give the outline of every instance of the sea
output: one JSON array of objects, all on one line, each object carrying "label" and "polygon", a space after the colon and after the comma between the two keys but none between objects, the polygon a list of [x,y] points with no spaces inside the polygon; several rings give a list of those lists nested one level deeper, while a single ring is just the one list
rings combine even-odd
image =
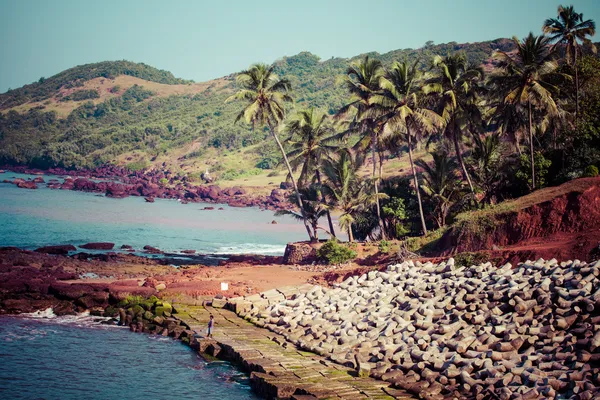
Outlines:
[{"label": "sea", "polygon": [[130,332],[128,328],[100,324],[95,317],[84,315],[55,318],[49,310],[39,313],[15,317],[0,317],[0,398],[5,400],[20,399],[104,400],[109,399],[195,399],[259,399],[250,389],[248,377],[226,362],[218,361],[205,361],[191,348],[171,338]]},{"label": "sea", "polygon": [[[98,324],[88,316],[55,318],[50,310],[34,315],[14,317],[0,317],[0,399],[256,399],[250,390],[247,377],[228,363],[217,361],[206,362],[188,347],[169,338],[132,333],[128,329]],[[8,171],[0,174],[0,247],[7,246],[32,249],[48,245],[71,244],[76,246],[90,242],[113,242],[117,251],[124,244],[132,246],[139,253],[146,244],[176,254],[183,250],[195,250],[199,253],[216,255],[247,254],[282,255],[287,243],[306,239],[306,232],[302,224],[289,217],[275,217],[273,211],[262,211],[257,208],[235,208],[220,204],[193,203],[183,204],[175,200],[156,199],[155,203],[147,203],[140,197],[113,199],[94,193],[50,189],[40,183],[37,190],[23,189],[2,181],[7,179],[36,177]],[[46,180],[61,178],[52,176],[41,176]],[[209,205],[215,210],[202,210]]]},{"label": "sea", "polygon": [[[13,246],[29,250],[48,245],[71,244],[75,246],[91,242],[113,242],[117,251],[124,243],[139,251],[148,244],[165,252],[177,253],[183,250],[195,250],[199,253],[220,255],[241,254],[283,255],[287,243],[307,239],[307,234],[303,224],[288,216],[275,217],[273,211],[261,210],[257,207],[245,208],[230,207],[225,204],[194,203],[182,204],[176,200],[156,199],[154,203],[148,203],[141,197],[129,197],[121,199],[107,198],[103,194],[46,188],[46,184],[39,184],[37,189],[23,189],[1,181],[17,178],[28,179],[36,176],[8,172],[0,173],[0,246]],[[214,210],[202,210],[206,206],[214,207]],[[55,176],[41,176],[47,181]]]}]

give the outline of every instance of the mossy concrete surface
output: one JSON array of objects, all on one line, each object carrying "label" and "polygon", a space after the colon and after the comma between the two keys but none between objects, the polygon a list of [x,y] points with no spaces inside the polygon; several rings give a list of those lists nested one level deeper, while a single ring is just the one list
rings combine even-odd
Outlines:
[{"label": "mossy concrete surface", "polygon": [[[414,397],[403,391],[392,388],[389,383],[371,378],[356,376],[356,371],[330,361],[318,355],[300,350],[282,336],[270,331],[257,327],[228,310],[209,307],[179,305],[175,316],[190,327],[198,335],[197,346],[200,351],[222,359],[231,361],[251,373],[251,385],[258,394],[266,398],[331,399],[410,399]],[[213,338],[206,338],[208,320],[212,313],[215,322]]]}]

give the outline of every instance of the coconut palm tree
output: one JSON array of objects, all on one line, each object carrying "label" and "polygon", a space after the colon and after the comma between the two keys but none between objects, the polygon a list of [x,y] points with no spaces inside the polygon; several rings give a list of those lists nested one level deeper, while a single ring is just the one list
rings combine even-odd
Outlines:
[{"label": "coconut palm tree", "polygon": [[549,38],[544,36],[536,36],[531,33],[521,41],[514,36],[513,40],[517,49],[516,54],[512,56],[502,51],[495,52],[493,56],[496,62],[495,70],[488,81],[494,90],[500,97],[501,106],[515,107],[524,111],[520,114],[528,115],[527,129],[529,140],[532,181],[532,189],[535,190],[535,168],[533,135],[534,131],[533,123],[534,119],[534,112],[539,112],[543,117],[538,130],[543,131],[551,118],[559,115],[559,108],[553,97],[553,93],[557,93],[558,89],[554,83],[560,78],[566,78],[565,74],[560,74],[556,72],[558,66],[555,60],[555,50],[549,46]]},{"label": "coconut palm tree", "polygon": [[365,160],[359,153],[353,155],[351,151],[347,149],[340,149],[334,157],[326,160],[324,164],[324,173],[326,177],[324,188],[334,207],[341,212],[339,219],[340,228],[346,231],[350,242],[354,241],[352,226],[358,213],[372,206],[375,201],[374,195],[372,194],[369,181],[361,180],[358,175],[358,171]]},{"label": "coconut palm tree", "polygon": [[557,18],[550,18],[545,21],[542,28],[544,33],[550,35],[549,41],[557,44],[561,44],[565,46],[565,54],[567,63],[573,67],[575,72],[576,108],[575,120],[577,125],[579,113],[579,87],[577,63],[578,52],[580,51],[580,42],[594,46],[588,38],[595,35],[595,22],[590,19],[583,21],[583,13],[577,13],[572,5],[567,7],[560,5],[558,8],[558,14]]},{"label": "coconut palm tree", "polygon": [[287,79],[280,79],[274,72],[274,67],[263,64],[254,64],[249,69],[239,73],[236,78],[237,84],[241,87],[238,92],[226,99],[226,102],[237,100],[245,101],[246,105],[236,118],[235,123],[243,119],[254,128],[256,125],[268,127],[280,150],[285,164],[288,170],[297,199],[297,204],[303,217],[304,224],[311,241],[315,240],[305,214],[297,185],[293,175],[292,170],[284,149],[278,137],[276,130],[285,116],[285,102],[293,102],[290,95],[291,85]]},{"label": "coconut palm tree", "polygon": [[423,169],[423,177],[424,183],[422,187],[426,195],[434,206],[435,219],[439,229],[445,226],[447,217],[450,209],[460,192],[459,180],[455,170],[457,166],[454,160],[450,158],[445,150],[432,153],[434,163],[430,165],[421,159],[416,161],[417,165]]},{"label": "coconut palm tree", "polygon": [[[277,216],[288,215],[298,220],[303,220],[305,217],[309,222],[312,229],[315,240],[318,240],[318,229],[324,229],[318,226],[318,222],[321,217],[325,216],[328,211],[321,201],[322,195],[320,187],[313,185],[306,187],[301,187],[299,190],[302,201],[302,208],[305,214],[303,215],[297,212],[290,210],[279,210],[274,214]],[[297,198],[293,193],[288,200],[298,206],[297,202]]]},{"label": "coconut palm tree", "polygon": [[382,239],[386,238],[385,230],[380,208],[378,192],[378,181],[376,177],[377,166],[376,155],[379,144],[379,138],[382,128],[378,121],[369,112],[371,106],[370,99],[379,88],[379,82],[383,69],[381,62],[366,55],[362,60],[351,63],[342,79],[342,83],[351,95],[350,102],[339,110],[336,117],[341,118],[353,113],[349,128],[345,133],[358,133],[361,137],[354,148],[363,150],[370,147],[372,160],[372,176],[376,202],[376,210]]},{"label": "coconut palm tree", "polygon": [[391,68],[386,70],[380,81],[381,90],[372,96],[370,100],[373,105],[374,113],[379,114],[379,119],[383,124],[385,131],[394,136],[401,137],[408,147],[409,156],[422,225],[423,234],[427,235],[427,231],[419,188],[419,184],[412,152],[413,143],[422,139],[423,135],[431,133],[442,125],[443,121],[441,117],[433,111],[423,107],[419,104],[417,83],[420,73],[416,67],[418,61],[411,65],[405,63],[395,62]]},{"label": "coconut palm tree", "polygon": [[[294,171],[301,167],[301,172],[298,181],[300,187],[308,186],[313,178],[320,187],[322,183],[321,174],[321,170],[324,160],[337,149],[337,140],[334,129],[328,120],[326,115],[318,112],[312,108],[297,113],[296,116],[285,124],[284,132],[289,135],[287,142],[290,148],[287,154],[287,156]],[[325,212],[329,224],[330,234],[335,237],[335,232],[330,213],[327,209]],[[324,194],[321,200],[325,203]]]},{"label": "coconut palm tree", "polygon": [[460,144],[467,130],[473,134],[478,134],[481,126],[481,115],[479,105],[480,101],[478,94],[483,77],[483,69],[479,67],[473,67],[468,65],[466,56],[462,53],[457,53],[445,57],[435,56],[433,60],[434,77],[427,80],[424,91],[433,95],[437,104],[437,109],[446,122],[443,132],[444,136],[454,144],[455,153],[460,165],[463,178],[467,182],[471,192],[474,196],[474,188],[464,161]]},{"label": "coconut palm tree", "polygon": [[482,201],[486,203],[492,203],[495,190],[505,175],[502,166],[506,164],[503,157],[504,145],[501,140],[501,132],[495,132],[486,136],[482,137],[478,135],[474,136],[474,145],[471,154],[471,169],[474,180],[483,191],[483,197]]}]

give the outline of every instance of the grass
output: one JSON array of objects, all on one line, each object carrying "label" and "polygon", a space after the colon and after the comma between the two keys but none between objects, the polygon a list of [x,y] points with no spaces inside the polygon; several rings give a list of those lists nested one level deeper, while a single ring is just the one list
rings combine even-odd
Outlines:
[{"label": "grass", "polygon": [[408,251],[418,253],[426,253],[434,250],[437,243],[440,238],[445,234],[449,227],[444,227],[434,231],[430,231],[426,236],[414,237],[409,238],[404,241]]}]

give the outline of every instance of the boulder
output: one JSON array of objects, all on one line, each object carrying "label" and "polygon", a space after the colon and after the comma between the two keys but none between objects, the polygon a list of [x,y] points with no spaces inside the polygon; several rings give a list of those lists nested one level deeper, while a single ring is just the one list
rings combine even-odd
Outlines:
[{"label": "boulder", "polygon": [[81,248],[92,250],[111,250],[113,249],[115,244],[114,243],[106,242],[91,242],[86,244],[78,246]]},{"label": "boulder", "polygon": [[75,251],[77,250],[75,246],[71,245],[55,245],[53,246],[47,246],[41,247],[35,250],[35,252],[48,254],[61,255],[66,255],[71,251]]}]

